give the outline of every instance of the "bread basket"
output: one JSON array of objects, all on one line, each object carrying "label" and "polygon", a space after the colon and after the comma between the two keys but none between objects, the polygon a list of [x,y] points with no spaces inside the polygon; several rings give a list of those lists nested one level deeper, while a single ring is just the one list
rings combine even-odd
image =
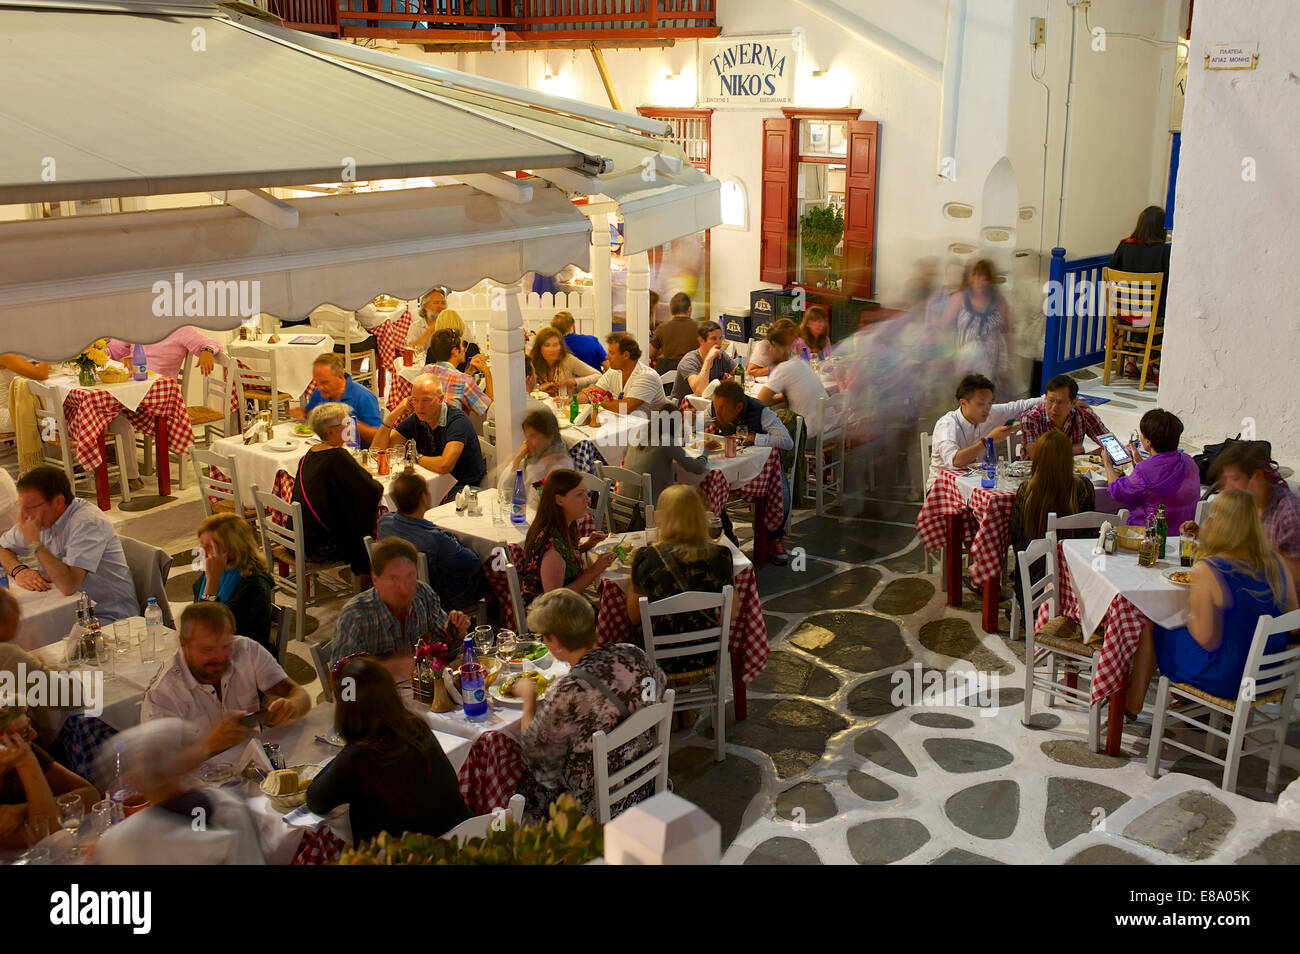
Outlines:
[{"label": "bread basket", "polygon": [[1119,549],[1137,552],[1145,536],[1145,528],[1136,526],[1121,526],[1116,529],[1116,541]]},{"label": "bread basket", "polygon": [[109,384],[122,383],[132,379],[132,374],[124,370],[111,367],[104,367],[97,372],[98,377],[102,383]]},{"label": "bread basket", "polygon": [[311,781],[321,771],[321,765],[306,765],[292,766],[288,771],[296,772],[299,780],[299,786],[296,792],[278,795],[272,794],[269,788],[272,779],[282,774],[285,770],[278,770],[269,774],[262,782],[261,789],[275,809],[281,812],[286,813],[305,804],[307,789]]}]

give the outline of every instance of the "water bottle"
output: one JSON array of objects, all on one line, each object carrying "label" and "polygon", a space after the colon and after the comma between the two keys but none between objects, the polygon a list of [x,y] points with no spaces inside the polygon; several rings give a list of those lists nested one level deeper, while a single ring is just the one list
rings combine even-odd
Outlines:
[{"label": "water bottle", "polygon": [[157,656],[162,640],[161,632],[163,625],[162,613],[156,598],[149,597],[145,615],[146,630],[141,645],[142,661],[146,663],[154,661]]},{"label": "water bottle", "polygon": [[809,348],[805,344],[802,348],[802,358],[805,363],[811,363],[811,360]]},{"label": "water bottle", "polygon": [[516,471],[511,503],[511,522],[520,527],[527,525],[526,506],[526,494],[523,477],[523,472],[522,469]]},{"label": "water bottle", "polygon": [[483,667],[477,664],[461,666],[461,692],[465,716],[470,719],[479,719],[486,716],[488,709]]},{"label": "water bottle", "polygon": [[479,660],[472,635],[467,634],[463,640],[462,657],[462,665],[475,665],[479,664]]},{"label": "water bottle", "polygon": [[357,417],[353,414],[351,414],[345,419],[342,437],[345,445],[352,448],[360,448],[359,431],[357,425]]},{"label": "water bottle", "polygon": [[133,378],[137,381],[142,381],[147,380],[147,361],[143,344],[136,343],[133,347],[132,352],[132,358]]},{"label": "water bottle", "polygon": [[115,770],[107,794],[113,805],[111,817],[113,825],[125,820],[124,803],[135,792],[128,782],[124,771],[122,749],[122,742],[114,742],[115,750]]},{"label": "water bottle", "polygon": [[981,486],[986,489],[994,489],[996,482],[996,476],[997,456],[993,438],[988,436],[985,440],[985,450],[982,463],[983,475],[981,481]]}]

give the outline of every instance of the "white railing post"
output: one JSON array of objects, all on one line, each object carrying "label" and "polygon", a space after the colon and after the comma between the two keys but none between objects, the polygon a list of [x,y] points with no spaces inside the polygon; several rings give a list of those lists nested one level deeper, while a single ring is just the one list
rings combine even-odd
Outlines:
[{"label": "white railing post", "polygon": [[647,252],[642,252],[628,257],[626,306],[626,330],[639,342],[648,364],[648,354],[650,338],[649,289],[649,261]]},{"label": "white railing post", "polygon": [[592,227],[592,242],[590,252],[591,273],[593,277],[592,297],[592,305],[595,321],[595,334],[603,342],[612,331],[612,290],[610,270],[609,216],[603,213],[590,216]]},{"label": "white railing post", "polygon": [[608,864],[673,865],[714,865],[719,863],[721,855],[721,833],[719,824],[703,810],[675,794],[665,791],[632,807],[607,824],[604,829],[605,859]]}]

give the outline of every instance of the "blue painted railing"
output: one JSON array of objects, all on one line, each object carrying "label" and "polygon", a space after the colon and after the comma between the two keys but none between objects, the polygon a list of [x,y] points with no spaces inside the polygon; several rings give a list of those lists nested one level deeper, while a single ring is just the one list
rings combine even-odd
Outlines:
[{"label": "blue painted railing", "polygon": [[1066,261],[1064,248],[1056,247],[1052,249],[1045,309],[1046,323],[1042,378],[1045,382],[1053,376],[1097,364],[1104,360],[1106,324],[1101,276],[1103,268],[1108,267],[1112,256],[1106,254]]}]

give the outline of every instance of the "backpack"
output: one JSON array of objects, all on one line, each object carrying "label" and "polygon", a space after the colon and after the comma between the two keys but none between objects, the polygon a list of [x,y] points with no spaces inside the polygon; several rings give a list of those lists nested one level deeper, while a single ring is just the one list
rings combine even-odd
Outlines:
[{"label": "backpack", "polygon": [[[1230,445],[1242,441],[1240,432],[1236,437],[1227,438],[1222,442],[1216,444],[1204,445],[1202,453],[1193,456],[1199,471],[1201,483],[1205,484],[1209,483],[1209,475],[1212,469],[1214,461],[1220,453]],[[1254,443],[1262,444],[1265,452],[1263,456],[1267,459],[1272,458],[1270,441],[1258,441]]]}]

